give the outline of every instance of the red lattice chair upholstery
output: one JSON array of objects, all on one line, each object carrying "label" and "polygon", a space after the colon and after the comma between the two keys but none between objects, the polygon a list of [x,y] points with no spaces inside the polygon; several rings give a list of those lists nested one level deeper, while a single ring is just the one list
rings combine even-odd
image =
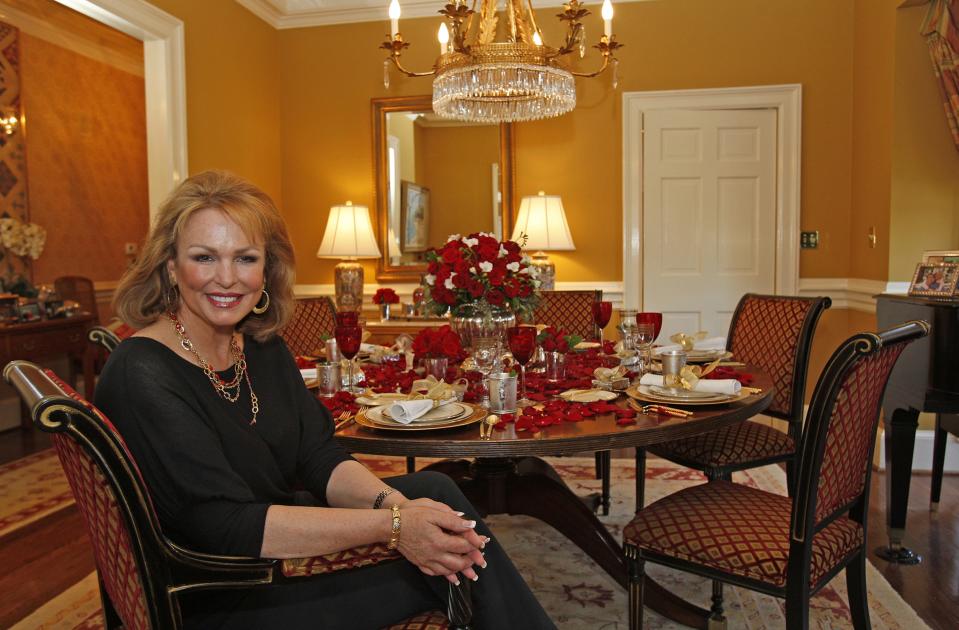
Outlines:
[{"label": "red lattice chair upholstery", "polygon": [[594,322],[592,312],[592,304],[602,300],[602,290],[560,290],[552,291],[544,290],[539,292],[540,301],[533,313],[532,323],[546,325],[564,329],[571,335],[579,335],[585,340],[599,340],[599,329]]},{"label": "red lattice chair upholstery", "polygon": [[321,336],[332,336],[335,325],[336,308],[332,300],[326,296],[297,299],[293,316],[281,335],[293,356],[317,356],[322,354],[323,343]]},{"label": "red lattice chair upholstery", "polygon": [[[643,628],[643,588],[644,562],[650,561],[786,599],[787,629],[808,628],[809,598],[845,568],[853,624],[856,629],[870,628],[865,577],[865,547],[871,463],[882,400],[890,372],[906,345],[930,332],[927,322],[911,322],[881,333],[864,333],[851,337],[834,352],[815,388],[807,420],[799,445],[797,487],[791,498],[720,480],[681,490],[642,509],[624,529],[624,549],[629,569],[629,612],[631,629]],[[721,604],[714,599],[711,621],[723,622]]]},{"label": "red lattice chair upholstery", "polygon": [[[97,568],[106,627],[130,630],[181,628],[182,622],[178,594],[202,589],[257,588],[293,579],[358,568],[401,558],[382,544],[369,545],[312,558],[281,560],[221,556],[191,551],[169,540],[162,533],[146,485],[120,434],[105,416],[52,373],[26,361],[12,361],[3,370],[4,379],[18,391],[39,429],[50,433],[79,510],[86,522]],[[390,627],[395,629],[467,627],[472,608],[466,591],[451,586],[449,608],[445,614],[433,610]]]},{"label": "red lattice chair upholstery", "polygon": [[[728,478],[733,471],[756,467],[782,461],[786,462],[788,486],[793,487],[795,453],[801,432],[806,381],[812,338],[821,315],[832,303],[827,297],[807,298],[746,294],[741,299],[733,316],[727,341],[727,349],[732,352],[735,360],[760,368],[771,376],[776,387],[772,404],[763,414],[788,421],[788,430],[784,432],[760,422],[748,421],[703,434],[658,445],[649,449],[655,455],[704,472],[709,479]],[[637,471],[645,470],[645,451],[637,449]],[[637,498],[637,509],[643,506],[643,497],[641,493]]]}]

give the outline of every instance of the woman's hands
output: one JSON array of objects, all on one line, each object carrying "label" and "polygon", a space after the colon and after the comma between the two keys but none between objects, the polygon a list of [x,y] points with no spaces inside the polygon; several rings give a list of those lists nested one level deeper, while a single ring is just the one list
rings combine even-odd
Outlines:
[{"label": "woman's hands", "polygon": [[488,539],[474,532],[475,522],[463,519],[462,515],[445,504],[425,498],[399,502],[402,526],[398,549],[402,555],[427,575],[442,575],[453,584],[458,583],[457,572],[472,580],[479,579],[472,565],[485,568],[486,562],[481,551]]}]

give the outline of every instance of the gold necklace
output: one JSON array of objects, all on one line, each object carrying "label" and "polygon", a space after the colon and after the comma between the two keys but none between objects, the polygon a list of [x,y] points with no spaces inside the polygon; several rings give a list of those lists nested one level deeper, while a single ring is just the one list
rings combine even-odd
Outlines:
[{"label": "gold necklace", "polygon": [[256,424],[257,415],[259,410],[258,399],[252,387],[245,359],[245,355],[237,343],[235,336],[231,337],[230,350],[235,368],[234,377],[229,381],[224,381],[208,362],[198,353],[192,341],[188,336],[184,327],[175,314],[171,311],[166,314],[171,322],[183,348],[194,356],[218,395],[229,402],[234,403],[238,400],[244,379],[250,391],[252,414],[251,426]]}]

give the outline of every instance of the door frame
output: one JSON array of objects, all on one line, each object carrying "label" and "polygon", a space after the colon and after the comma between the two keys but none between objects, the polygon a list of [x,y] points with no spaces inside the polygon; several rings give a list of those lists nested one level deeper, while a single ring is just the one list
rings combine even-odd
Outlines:
[{"label": "door frame", "polygon": [[644,111],[665,109],[710,110],[733,109],[777,109],[776,222],[776,255],[775,294],[780,295],[796,295],[799,287],[799,250],[801,163],[801,121],[802,87],[799,83],[783,85],[637,92],[624,92],[623,97],[623,276],[624,304],[627,308],[642,309],[643,283],[643,177],[631,177],[632,173],[643,173],[643,145]]},{"label": "door frame", "polygon": [[145,91],[149,213],[152,220],[160,204],[187,175],[187,122],[184,29],[183,22],[144,0],[54,0],[59,3],[100,22],[142,41],[144,45],[144,75]]}]

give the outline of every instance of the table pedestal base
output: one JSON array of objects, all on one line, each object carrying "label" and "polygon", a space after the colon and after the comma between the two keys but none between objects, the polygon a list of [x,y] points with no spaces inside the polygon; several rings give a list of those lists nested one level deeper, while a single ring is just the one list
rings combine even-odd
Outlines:
[{"label": "table pedestal base", "polygon": [[[550,525],[579,547],[623,587],[627,586],[627,571],[622,548],[593,513],[567,486],[550,464],[537,457],[517,458],[478,458],[472,462],[468,460],[445,460],[429,465],[427,469],[444,473],[453,478],[473,505],[482,515],[495,514],[525,515],[536,518]],[[645,585],[647,606],[661,614],[686,625],[697,628],[707,628],[710,611],[691,604],[668,591],[647,576]]]}]

